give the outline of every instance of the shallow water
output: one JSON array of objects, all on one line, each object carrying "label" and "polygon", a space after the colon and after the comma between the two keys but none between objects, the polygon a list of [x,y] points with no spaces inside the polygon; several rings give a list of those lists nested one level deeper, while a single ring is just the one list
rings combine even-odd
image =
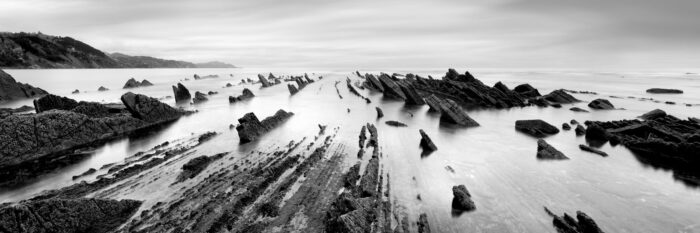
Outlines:
[{"label": "shallow water", "polygon": [[[583,211],[595,219],[604,231],[611,232],[700,232],[700,189],[675,180],[671,171],[657,169],[639,160],[624,147],[604,145],[601,149],[611,155],[604,157],[578,150],[578,144],[586,144],[584,137],[576,137],[573,131],[564,131],[545,140],[572,159],[565,161],[540,161],[535,158],[536,139],[515,131],[514,122],[521,119],[542,119],[557,126],[570,121],[631,119],[657,107],[680,118],[700,116],[700,76],[668,73],[501,72],[489,70],[472,70],[473,75],[489,86],[500,80],[511,88],[522,83],[529,83],[544,94],[559,88],[594,91],[600,95],[573,94],[583,102],[558,109],[531,107],[502,110],[471,109],[468,114],[482,125],[475,128],[452,128],[441,126],[438,115],[427,112],[428,106],[407,107],[398,101],[383,99],[380,93],[361,91],[373,101],[369,104],[348,92],[344,77],[360,80],[349,71],[270,70],[240,69],[117,69],[113,70],[5,70],[18,80],[43,88],[52,93],[80,100],[116,102],[125,91],[121,88],[128,78],[147,79],[156,85],[129,90],[155,97],[172,95],[171,85],[181,81],[191,91],[219,91],[209,101],[195,105],[179,105],[200,112],[183,118],[151,134],[118,140],[102,146],[87,160],[43,177],[26,186],[10,190],[0,190],[0,202],[23,200],[47,189],[59,188],[75,183],[71,177],[88,169],[123,160],[129,156],[164,142],[179,139],[192,134],[213,131],[223,133],[200,149],[199,153],[212,154],[224,150],[246,153],[255,147],[268,147],[315,135],[319,124],[327,124],[331,128],[340,127],[338,138],[347,145],[348,158],[354,158],[357,152],[357,137],[363,124],[370,122],[378,126],[380,146],[385,157],[382,163],[390,176],[392,197],[413,220],[421,213],[427,213],[433,230],[439,232],[555,232],[543,207],[547,206],[556,213]],[[260,119],[275,113],[279,108],[296,113],[291,119],[256,142],[240,146],[236,130],[229,130],[229,126],[246,113],[254,112]],[[320,75],[325,78],[308,86],[295,96],[290,96],[285,84],[259,90],[259,85],[237,85],[243,77],[255,79],[255,74],[271,72],[277,75],[299,75],[306,71],[315,79]],[[477,206],[476,211],[455,215],[451,213],[452,185],[466,184]],[[588,101],[602,97],[607,98],[617,107],[625,110],[573,112],[567,109],[576,106],[586,109]],[[424,129],[439,149],[430,155],[421,156],[418,129]],[[676,88],[686,91],[680,95],[648,95],[645,90],[653,87]],[[249,88],[257,95],[253,99],[234,104],[228,104],[228,96],[239,96],[243,88]],[[127,197],[137,199],[154,199],[165,195],[159,191],[145,190]],[[444,70],[398,70],[399,73],[411,72],[422,75],[443,76]],[[31,106],[31,99],[4,104],[0,107]],[[398,128],[383,124],[387,120],[396,120],[406,123],[410,127]],[[218,74],[221,78],[192,80],[194,73],[201,75]],[[385,117],[377,121],[374,106],[383,108]],[[660,103],[626,98],[629,96],[659,99]],[[343,98],[339,98],[334,85],[337,80],[342,82],[337,86]],[[98,86],[106,86],[111,91],[97,92]],[[175,106],[174,99],[163,99],[167,103]],[[69,94],[79,88],[80,94]],[[234,87],[222,88],[230,82]],[[675,105],[663,104],[674,100]]]}]

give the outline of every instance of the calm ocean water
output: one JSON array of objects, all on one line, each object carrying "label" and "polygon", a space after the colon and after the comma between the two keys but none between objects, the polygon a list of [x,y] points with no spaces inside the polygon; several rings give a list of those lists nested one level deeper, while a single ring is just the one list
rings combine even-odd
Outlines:
[{"label": "calm ocean water", "polygon": [[[535,158],[536,139],[514,131],[514,121],[522,119],[542,119],[557,126],[570,121],[632,119],[648,111],[658,108],[680,118],[700,117],[700,75],[680,73],[503,72],[484,70],[470,70],[474,75],[488,85],[501,81],[511,88],[523,83],[529,83],[545,94],[558,88],[593,91],[600,95],[573,94],[583,102],[559,109],[532,107],[497,110],[474,109],[467,113],[482,125],[468,130],[439,127],[439,115],[427,113],[428,107],[405,107],[402,102],[381,99],[381,93],[363,92],[373,100],[368,104],[348,92],[344,81],[347,76],[358,81],[352,70],[338,71],[227,69],[105,69],[99,70],[5,70],[19,81],[43,88],[51,93],[81,100],[104,102],[119,102],[119,97],[126,91],[121,88],[128,78],[149,79],[155,86],[129,90],[154,97],[173,96],[171,86],[181,81],[191,91],[219,91],[209,101],[195,105],[180,105],[185,108],[200,111],[147,136],[117,140],[101,147],[87,160],[38,179],[34,182],[21,188],[0,191],[0,202],[18,201],[35,195],[43,190],[59,188],[76,183],[70,178],[90,168],[98,168],[105,164],[122,161],[126,157],[164,142],[208,131],[223,133],[198,151],[205,154],[224,150],[245,153],[255,146],[282,144],[318,133],[317,123],[339,128],[339,140],[347,144],[348,157],[354,158],[357,151],[357,139],[361,126],[368,122],[378,125],[379,143],[386,158],[383,163],[391,178],[392,198],[415,220],[420,213],[427,213],[432,227],[442,232],[554,232],[550,219],[543,210],[544,205],[558,213],[580,210],[590,214],[606,232],[700,232],[700,188],[689,186],[673,178],[672,171],[657,169],[639,160],[624,147],[604,145],[601,149],[611,155],[606,157],[580,151],[577,144],[585,144],[584,137],[576,137],[573,131],[565,131],[547,138],[548,142],[572,159],[565,161],[539,161]],[[271,115],[280,108],[296,113],[289,121],[251,145],[239,146],[236,132],[228,127],[247,112],[254,112],[261,118]],[[240,85],[223,89],[227,82],[236,85],[244,78],[256,79],[255,74],[269,72],[279,75],[298,75],[307,72],[314,78],[322,74],[324,79],[309,86],[291,98],[285,84],[261,90],[258,85]],[[464,183],[473,196],[478,210],[458,216],[452,216],[450,205],[452,197],[451,186]],[[567,110],[574,105],[585,109],[588,101],[602,97],[609,99],[619,110],[577,113]],[[420,156],[418,129],[424,129],[432,138],[439,150],[425,157]],[[645,90],[653,87],[676,88],[686,91],[680,95],[648,95]],[[238,96],[244,88],[250,88],[257,97],[240,103],[228,104],[228,96]],[[388,73],[411,73],[441,77],[446,70],[382,70]],[[144,200],[161,196],[144,190],[124,197]],[[406,123],[410,127],[396,128],[383,124],[387,120],[396,120]],[[5,108],[31,104],[31,100],[1,104]],[[201,76],[217,74],[219,78],[199,80],[191,79],[195,73]],[[376,118],[375,106],[381,107],[386,115],[380,122]],[[339,99],[334,86],[335,81],[343,81],[338,87],[344,99]],[[656,98],[659,103],[628,98]],[[111,91],[97,92],[99,86],[106,86]],[[175,105],[174,100],[165,98],[166,103]],[[78,88],[81,94],[69,94]],[[676,105],[663,104],[672,100]]]}]

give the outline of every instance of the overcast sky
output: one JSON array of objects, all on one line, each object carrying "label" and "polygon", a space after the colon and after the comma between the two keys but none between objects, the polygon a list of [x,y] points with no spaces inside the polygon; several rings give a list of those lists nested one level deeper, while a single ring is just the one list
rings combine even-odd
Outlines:
[{"label": "overcast sky", "polygon": [[350,1],[312,0],[277,1],[269,0],[214,0],[210,1],[146,0],[1,0],[0,5],[0,31],[25,31],[73,37],[104,51],[200,62],[218,60],[246,67],[317,67],[358,69],[381,68],[422,68],[469,67],[484,68],[626,70],[645,69],[700,69],[700,0],[469,0],[441,1],[396,0],[354,0]]}]

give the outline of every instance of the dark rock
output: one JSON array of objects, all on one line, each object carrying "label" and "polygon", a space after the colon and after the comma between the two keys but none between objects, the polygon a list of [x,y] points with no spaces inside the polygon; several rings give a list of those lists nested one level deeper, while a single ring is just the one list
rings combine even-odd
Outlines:
[{"label": "dark rock", "polygon": [[471,211],[475,209],[477,209],[476,208],[475,204],[471,198],[471,196],[467,189],[465,185],[459,185],[457,186],[453,186],[452,191],[453,191],[453,195],[452,208],[458,210],[467,211]]},{"label": "dark rock", "polygon": [[378,107],[375,107],[377,114],[377,118],[382,118],[384,115],[382,109]]},{"label": "dark rock", "polygon": [[299,90],[292,84],[287,84],[288,89],[291,95],[293,95],[297,93],[298,93]]},{"label": "dark rock", "polygon": [[79,175],[74,176],[73,175],[72,180],[75,180],[88,175],[94,174],[97,170],[93,168],[90,168],[90,169]]},{"label": "dark rock", "polygon": [[572,119],[571,121],[570,119],[570,124],[575,125],[579,124],[579,122],[574,119]]},{"label": "dark rock", "polygon": [[395,121],[389,120],[391,121],[388,121],[384,122],[388,125],[396,127],[407,127],[407,125],[406,124],[401,122]]},{"label": "dark rock", "polygon": [[661,118],[667,116],[666,112],[662,110],[658,109],[656,109],[646,113],[639,117],[640,118],[646,120],[652,120],[657,118]]},{"label": "dark rock", "polygon": [[[230,83],[228,83],[224,86],[228,87],[232,87],[233,85]],[[242,79],[242,81],[243,81],[243,80]]]},{"label": "dark rock", "polygon": [[31,98],[39,97],[48,94],[45,90],[31,86],[32,85],[17,82],[13,77],[2,70],[0,70],[0,102],[11,100]]},{"label": "dark rock", "polygon": [[78,106],[78,102],[72,99],[66,97],[62,97],[50,94],[49,94],[33,101],[36,112],[39,113],[53,109],[70,110]]},{"label": "dark rock", "polygon": [[420,146],[425,150],[430,151],[434,151],[438,149],[431,139],[424,131],[423,129],[420,129],[419,132],[421,136]]},{"label": "dark rock", "polygon": [[417,222],[418,228],[418,233],[429,233],[431,232],[429,224],[427,217],[427,214],[423,213],[419,215],[419,221]]},{"label": "dark rock", "polygon": [[135,88],[139,87],[152,86],[153,84],[147,80],[145,79],[141,82],[137,81],[133,78],[130,78],[125,84],[123,88],[124,89]]},{"label": "dark rock", "polygon": [[272,85],[263,75],[259,74],[258,73],[258,78],[261,83],[263,88],[266,87],[272,86]]},{"label": "dark rock", "polygon": [[437,106],[442,114],[440,120],[446,122],[462,126],[471,127],[479,126],[479,124],[474,120],[467,115],[464,109],[456,103],[449,99],[441,99],[437,98]]},{"label": "dark rock", "polygon": [[378,192],[379,178],[379,158],[373,156],[369,161],[365,169],[365,172],[360,181],[359,189],[361,197],[376,197],[381,194]]},{"label": "dark rock", "polygon": [[563,153],[559,151],[542,139],[538,139],[537,154],[537,158],[539,159],[554,160],[563,160],[570,159],[563,154]]},{"label": "dark rock", "polygon": [[252,91],[247,88],[243,88],[245,89],[241,92],[243,93],[237,97],[229,96],[229,101],[230,103],[234,103],[240,101],[248,99],[255,97],[255,96]]},{"label": "dark rock", "polygon": [[396,98],[405,100],[406,96],[399,85],[392,79],[388,76],[389,75],[384,74],[380,75],[379,80],[383,87],[384,91],[384,95],[391,98]]},{"label": "dark rock", "polygon": [[607,141],[609,137],[607,131],[602,127],[597,124],[593,123],[593,124],[588,125],[588,127],[586,130],[586,138],[587,140],[591,140],[603,142]]},{"label": "dark rock", "polygon": [[675,105],[676,103],[672,101],[667,101],[663,103],[666,103],[664,104]]},{"label": "dark rock", "polygon": [[429,107],[429,111],[437,112],[441,112],[441,108],[440,103],[442,100],[441,100],[437,97],[434,95],[432,94],[425,98],[425,102],[427,103]]},{"label": "dark rock", "polygon": [[60,232],[65,233],[94,232],[98,233],[103,232],[110,232],[124,223],[138,210],[141,205],[141,201],[129,200],[118,200],[83,198],[78,199],[54,199],[35,201],[26,201],[15,204],[7,205],[0,207],[0,228],[4,232]]},{"label": "dark rock", "polygon": [[121,96],[121,100],[126,108],[134,118],[142,120],[151,123],[159,123],[172,121],[180,117],[185,114],[182,110],[176,109],[168,105],[157,100],[157,99],[140,94],[136,94],[129,92]]},{"label": "dark rock", "polygon": [[652,88],[646,90],[647,93],[660,94],[682,94],[683,92],[682,90],[674,89],[656,88]]},{"label": "dark rock", "polygon": [[607,110],[614,109],[614,106],[608,100],[604,99],[596,99],[594,100],[588,104],[589,107],[593,109]]},{"label": "dark rock", "polygon": [[602,151],[592,147],[582,144],[580,144],[579,147],[581,150],[597,154],[605,157],[609,155],[608,154]]},{"label": "dark rock", "polygon": [[177,86],[172,86],[173,91],[176,102],[189,102],[192,96],[191,95],[189,91],[185,86],[180,83],[178,83]]},{"label": "dark rock", "polygon": [[553,103],[562,103],[566,104],[567,103],[572,103],[579,102],[581,101],[572,96],[562,89],[557,90],[553,91],[552,92],[542,97],[546,100]]},{"label": "dark rock", "polygon": [[367,74],[366,77],[370,88],[377,90],[381,92],[384,92],[384,88],[380,81],[373,75],[371,74]]},{"label": "dark rock", "polygon": [[577,211],[577,215],[575,219],[567,214],[566,213],[562,216],[558,216],[554,214],[548,209],[545,206],[545,210],[553,219],[553,225],[558,232],[563,233],[604,233],[597,225],[594,220],[584,213],[580,211]]},{"label": "dark rock", "polygon": [[571,128],[571,126],[569,124],[565,123],[562,124],[562,129],[565,130],[570,130]]},{"label": "dark rock", "polygon": [[517,120],[515,123],[515,129],[522,132],[530,135],[534,137],[543,137],[559,133],[559,129],[556,127],[542,120],[537,119],[533,120]]},{"label": "dark rock", "polygon": [[405,103],[409,105],[423,105],[426,103],[423,99],[417,92],[413,86],[409,84],[405,84],[407,85],[402,85],[401,88],[402,92],[405,94],[406,98]]},{"label": "dark rock", "polygon": [[209,95],[215,95],[219,93],[215,91],[214,91],[210,91],[206,94]]},{"label": "dark rock", "polygon": [[585,110],[578,107],[574,107],[570,108],[571,111],[578,112],[590,112],[587,110]]},{"label": "dark rock", "polygon": [[207,168],[212,162],[218,160],[228,153],[222,153],[212,156],[202,156],[196,157],[190,160],[182,166],[182,172],[177,176],[176,182],[181,182],[185,180],[190,179],[195,177]]},{"label": "dark rock", "polygon": [[529,84],[522,84],[517,86],[512,90],[515,92],[523,96],[528,98],[532,98],[541,96],[541,95],[536,88],[533,87]]},{"label": "dark rock", "polygon": [[81,92],[77,89],[72,92],[70,93],[73,94],[78,94]]},{"label": "dark rock", "polygon": [[108,91],[109,89],[103,86],[100,86],[98,89],[98,91],[102,92],[103,91]]},{"label": "dark rock", "polygon": [[192,100],[195,104],[198,103],[200,103],[208,100],[207,95],[198,91],[195,92],[195,96]]},{"label": "dark rock", "polygon": [[575,129],[575,132],[577,136],[580,136],[585,135],[586,131],[586,129],[580,124],[578,124]]},{"label": "dark rock", "polygon": [[260,122],[253,112],[248,113],[238,120],[240,124],[236,127],[241,143],[245,143],[253,141],[263,134],[273,129],[280,124],[292,116],[294,114],[280,109],[274,115],[267,118],[261,121]]}]

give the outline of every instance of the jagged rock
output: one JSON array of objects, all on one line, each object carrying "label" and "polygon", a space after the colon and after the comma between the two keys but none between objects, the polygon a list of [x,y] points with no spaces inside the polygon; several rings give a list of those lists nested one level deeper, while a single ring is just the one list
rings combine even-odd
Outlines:
[{"label": "jagged rock", "polygon": [[292,116],[294,114],[280,109],[272,116],[268,117],[261,121],[260,122],[253,112],[245,114],[242,118],[238,119],[239,125],[236,127],[241,143],[245,143],[253,141],[263,134],[273,129],[280,124]]},{"label": "jagged rock", "polygon": [[612,103],[605,99],[596,99],[592,101],[587,105],[591,108],[594,109],[607,110],[614,109],[614,107]]},{"label": "jagged rock", "polygon": [[386,74],[382,74],[379,78],[379,82],[381,83],[384,90],[384,95],[387,96],[391,98],[396,98],[405,100],[406,96],[399,85],[387,75]]},{"label": "jagged rock", "polygon": [[405,103],[409,105],[423,105],[426,103],[423,99],[417,92],[413,86],[409,84],[404,85],[400,86],[403,93],[405,94],[406,98]]},{"label": "jagged rock", "polygon": [[78,102],[70,98],[57,96],[52,94],[49,94],[33,101],[36,112],[39,113],[53,109],[70,110],[78,106]]},{"label": "jagged rock", "polygon": [[192,100],[195,104],[198,103],[200,103],[208,100],[207,95],[198,91],[195,92],[195,96]]},{"label": "jagged rock", "polygon": [[0,69],[0,102],[11,100],[30,98],[34,98],[48,94],[45,90],[30,85],[17,82],[12,76]]},{"label": "jagged rock", "polygon": [[157,100],[157,99],[140,94],[136,94],[129,92],[121,96],[121,100],[126,108],[131,114],[135,118],[151,123],[159,123],[172,121],[180,117],[185,114],[182,110],[176,109],[168,105]]},{"label": "jagged rock", "polygon": [[572,96],[562,89],[558,89],[560,90],[555,90],[548,94],[542,97],[546,100],[553,103],[572,103],[579,102],[581,101]]},{"label": "jagged rock", "polygon": [[519,94],[524,97],[528,98],[532,98],[541,96],[541,95],[536,88],[533,87],[529,84],[522,84],[517,86],[512,90],[515,92]]},{"label": "jagged rock", "polygon": [[575,219],[567,214],[566,213],[562,216],[558,216],[554,214],[548,209],[545,206],[545,210],[553,219],[553,225],[558,232],[565,233],[604,233],[597,225],[594,220],[584,213],[580,211],[577,211],[577,215]]},{"label": "jagged rock", "polygon": [[153,84],[147,80],[145,79],[141,82],[137,81],[133,78],[130,78],[125,84],[123,88],[124,89],[135,88],[139,87],[152,86]]},{"label": "jagged rock", "polygon": [[420,129],[419,132],[421,136],[420,146],[425,150],[428,151],[434,151],[438,149],[431,139],[424,131],[423,129]]},{"label": "jagged rock", "polygon": [[407,125],[406,124],[401,122],[395,121],[389,120],[391,121],[388,121],[384,122],[388,125],[398,127],[407,127]]},{"label": "jagged rock", "polygon": [[263,75],[259,74],[258,73],[258,78],[261,83],[263,88],[266,87],[272,86],[272,85]]},{"label": "jagged rock", "polygon": [[651,111],[646,113],[639,117],[640,118],[646,120],[652,120],[657,118],[661,118],[667,116],[667,113],[664,111],[659,109],[655,109]]},{"label": "jagged rock", "polygon": [[86,198],[81,198],[79,199],[54,199],[35,201],[26,201],[15,204],[11,204],[0,207],[0,229],[4,232],[60,232],[64,233],[95,232],[110,232],[126,222],[139,208],[142,202],[133,200],[118,200]]},{"label": "jagged rock", "polygon": [[441,112],[441,109],[440,104],[441,100],[437,97],[434,95],[432,94],[425,98],[425,102],[427,103],[429,107],[429,111],[437,112]]},{"label": "jagged rock", "polygon": [[378,134],[377,129],[373,124],[369,124],[369,123],[365,126],[367,126],[367,130],[368,130],[370,134],[370,138],[368,141],[366,146],[369,147],[373,147],[377,148],[378,146]]},{"label": "jagged rock", "polygon": [[574,107],[570,108],[571,111],[578,112],[586,112],[586,113],[590,111],[586,110],[585,110],[578,107]]},{"label": "jagged rock", "polygon": [[419,220],[417,223],[418,229],[418,233],[429,233],[431,232],[429,224],[427,217],[427,214],[423,213],[419,215]]},{"label": "jagged rock", "polygon": [[234,103],[240,101],[248,99],[255,97],[255,96],[252,91],[247,88],[243,88],[245,89],[241,92],[243,93],[237,97],[229,96],[229,101],[230,103]]},{"label": "jagged rock", "polygon": [[77,89],[72,92],[70,93],[73,94],[78,94],[81,92]]},{"label": "jagged rock", "polygon": [[645,90],[647,93],[660,94],[682,94],[683,92],[682,90],[676,89],[655,88],[654,88],[653,88]]},{"label": "jagged rock", "polygon": [[479,126],[479,124],[474,120],[467,115],[464,109],[452,100],[448,99],[443,99],[435,98],[437,106],[434,106],[439,109],[442,114],[440,120],[446,122],[469,127]]},{"label": "jagged rock", "polygon": [[468,191],[465,185],[459,185],[457,186],[453,186],[452,189],[453,193],[452,208],[458,210],[466,211],[470,211],[476,209],[476,208],[475,204],[471,198],[471,194]]},{"label": "jagged rock", "polygon": [[559,151],[542,139],[538,139],[537,154],[537,158],[539,159],[556,160],[563,160],[570,159],[561,152]]},{"label": "jagged rock", "polygon": [[292,84],[287,84],[288,89],[291,95],[293,95],[297,93],[298,93],[299,90]]},{"label": "jagged rock", "polygon": [[569,124],[565,123],[562,124],[562,129],[565,130],[570,130],[571,128],[571,126]]},{"label": "jagged rock", "polygon": [[583,144],[580,144],[579,147],[581,150],[597,154],[605,157],[609,155],[608,154],[602,151]]},{"label": "jagged rock", "polygon": [[572,119],[571,121],[570,119],[570,124],[575,125],[579,124],[579,122],[574,119]]},{"label": "jagged rock", "polygon": [[384,115],[382,109],[378,107],[375,107],[377,114],[377,118],[382,118]]},{"label": "jagged rock", "polygon": [[98,89],[98,91],[102,92],[103,91],[108,91],[109,89],[103,86],[100,86]]},{"label": "jagged rock", "polygon": [[378,192],[379,178],[379,158],[373,156],[369,161],[365,169],[365,172],[360,181],[359,189],[360,191],[360,197],[375,197],[381,194]]},{"label": "jagged rock", "polygon": [[577,136],[580,136],[585,135],[586,131],[586,129],[580,124],[578,124],[575,129],[575,132]]},{"label": "jagged rock", "polygon": [[74,176],[73,175],[72,180],[75,180],[88,175],[94,174],[94,173],[98,171],[94,168],[91,168],[79,175]]},{"label": "jagged rock", "polygon": [[373,75],[371,74],[367,74],[366,77],[368,81],[367,83],[368,83],[370,87],[381,92],[384,92],[384,88],[380,81]]},{"label": "jagged rock", "polygon": [[544,137],[555,134],[559,133],[559,129],[556,127],[542,120],[536,119],[534,120],[517,120],[515,123],[515,129],[522,132],[530,135],[534,137]]},{"label": "jagged rock", "polygon": [[173,91],[176,102],[189,102],[192,96],[191,95],[189,91],[185,86],[180,83],[178,83],[177,86],[172,86]]}]

